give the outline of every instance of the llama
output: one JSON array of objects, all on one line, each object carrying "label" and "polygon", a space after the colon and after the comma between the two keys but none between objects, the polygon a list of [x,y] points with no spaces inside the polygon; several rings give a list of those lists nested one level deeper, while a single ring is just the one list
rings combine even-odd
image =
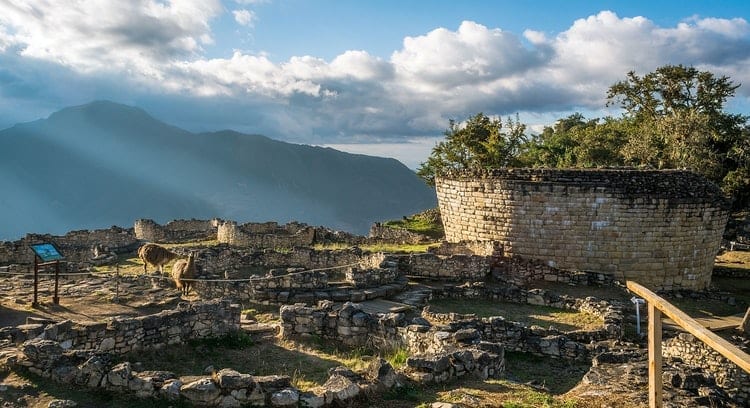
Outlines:
[{"label": "llama", "polygon": [[179,255],[167,249],[156,244],[149,243],[144,245],[139,248],[138,253],[139,258],[144,262],[144,273],[147,273],[147,265],[150,264],[158,268],[159,272],[163,272],[162,267],[171,260],[179,257]]},{"label": "llama", "polygon": [[187,296],[193,284],[193,280],[196,276],[195,257],[194,252],[191,251],[188,256],[187,260],[181,259],[175,262],[172,268],[172,276],[175,282],[177,289],[181,291],[183,295]]}]

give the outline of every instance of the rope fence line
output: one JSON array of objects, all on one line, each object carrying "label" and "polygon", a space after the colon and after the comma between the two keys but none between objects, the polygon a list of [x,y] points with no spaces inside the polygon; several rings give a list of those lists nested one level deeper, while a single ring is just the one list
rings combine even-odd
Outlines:
[{"label": "rope fence line", "polygon": [[[258,277],[238,279],[181,279],[182,281],[191,282],[257,282],[281,278],[305,273],[347,268],[362,264],[362,261],[343,265],[321,268],[310,269],[277,276],[265,277]],[[57,275],[61,277],[88,275],[86,276],[111,277],[116,276],[121,277],[125,275],[109,272],[111,273],[96,272],[61,273]],[[169,276],[165,276],[161,275],[133,275],[137,277],[146,277],[152,279],[172,280],[173,278]],[[0,272],[0,275],[31,275],[31,272]],[[37,276],[55,276],[55,273],[41,273]]]}]

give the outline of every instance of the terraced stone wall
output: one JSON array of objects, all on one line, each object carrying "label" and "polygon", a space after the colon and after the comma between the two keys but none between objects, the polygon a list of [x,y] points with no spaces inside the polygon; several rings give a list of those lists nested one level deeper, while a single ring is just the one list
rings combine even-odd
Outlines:
[{"label": "terraced stone wall", "polygon": [[71,231],[64,235],[58,236],[47,234],[29,234],[21,240],[0,242],[0,265],[9,264],[34,264],[34,255],[28,245],[43,242],[53,242],[60,250],[69,262],[88,262],[94,257],[93,247],[99,245],[104,249],[118,253],[132,251],[138,248],[138,242],[132,230],[114,226],[108,229]]},{"label": "terraced stone wall", "polygon": [[167,223],[168,224],[161,225],[150,219],[140,219],[135,221],[134,230],[137,239],[144,241],[160,243],[179,243],[195,241],[212,240],[217,238],[217,227],[222,221],[218,219],[206,220],[174,220]]},{"label": "terraced stone wall", "polygon": [[719,248],[730,205],[717,186],[696,174],[685,171],[519,169],[495,169],[447,175],[436,179],[436,189],[447,240],[451,242],[470,241],[498,241],[506,257],[537,260],[557,269],[606,273],[619,280],[631,279],[656,289],[705,289],[709,285],[714,258]]}]

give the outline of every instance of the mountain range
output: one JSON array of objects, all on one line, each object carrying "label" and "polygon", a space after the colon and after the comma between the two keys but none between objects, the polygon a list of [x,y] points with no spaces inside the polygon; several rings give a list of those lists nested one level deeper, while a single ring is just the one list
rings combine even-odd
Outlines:
[{"label": "mountain range", "polygon": [[60,234],[73,229],[105,228],[114,225],[129,226],[137,218],[150,218],[160,222],[183,218],[221,218],[239,221],[297,221],[363,234],[373,222],[400,217],[436,206],[435,191],[427,186],[406,166],[394,159],[346,153],[329,148],[292,144],[257,135],[244,134],[228,130],[196,134],[159,121],[141,109],[106,101],[97,102],[63,109],[44,119],[16,125],[0,132],[0,239],[15,239],[29,232]]}]

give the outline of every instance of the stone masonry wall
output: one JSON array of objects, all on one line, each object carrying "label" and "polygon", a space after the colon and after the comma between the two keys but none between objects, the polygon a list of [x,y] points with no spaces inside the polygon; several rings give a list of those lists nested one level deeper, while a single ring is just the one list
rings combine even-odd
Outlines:
[{"label": "stone masonry wall", "polygon": [[402,263],[402,267],[407,268],[409,276],[448,280],[473,281],[482,281],[490,274],[491,266],[491,258],[483,256],[473,255],[461,255],[443,256],[430,253],[416,254],[409,256],[406,263]]},{"label": "stone masonry wall", "polygon": [[407,326],[404,313],[371,314],[362,310],[361,304],[346,303],[338,310],[333,310],[333,302],[322,302],[316,307],[308,307],[301,305],[282,306],[280,311],[282,323],[282,337],[291,339],[314,335],[326,340],[353,347],[370,347],[378,349],[406,346],[411,356],[407,359],[405,373],[409,378],[422,383],[443,383],[470,373],[483,380],[498,375],[505,369],[504,348],[498,344],[452,337],[457,341],[443,343],[445,347],[423,350],[418,347],[419,342],[410,341],[411,333],[424,332],[429,328],[425,326],[413,325]]},{"label": "stone masonry wall", "polygon": [[[258,224],[248,224],[238,225],[235,221],[221,223],[218,228],[218,242],[238,246],[245,246],[265,248],[292,248],[298,246],[312,246],[315,239],[315,228],[300,224],[292,224],[298,228],[285,227],[279,227],[276,223]],[[258,228],[263,225],[267,228]]]},{"label": "stone masonry wall", "polygon": [[[478,319],[472,316],[441,316],[427,311],[422,315],[428,319],[416,324],[409,324],[401,313],[371,314],[363,311],[360,305],[348,303],[339,310],[334,310],[331,302],[323,302],[317,307],[309,307],[302,304],[281,306],[282,337],[289,338],[314,335],[326,340],[352,346],[392,347],[396,345],[403,345],[413,353],[434,355],[455,350],[482,342],[488,342],[500,345],[506,349],[571,360],[580,360],[590,356],[586,343],[607,339],[618,339],[621,335],[621,315],[601,302],[591,301],[572,302],[584,310],[605,314],[604,323],[601,329],[566,333],[550,328],[530,327],[498,317]],[[541,304],[545,303],[543,295],[539,295]],[[427,321],[435,322],[434,326]],[[555,304],[549,301],[545,304]]]},{"label": "stone masonry wall", "polygon": [[139,349],[159,348],[171,344],[185,343],[189,339],[220,337],[239,330],[240,314],[239,306],[225,300],[190,303],[180,303],[176,309],[165,311],[152,315],[130,318],[113,317],[105,323],[77,324],[68,320],[53,324],[29,324],[13,327],[0,328],[0,338],[19,344],[29,339],[39,338],[45,340],[50,340],[60,343],[63,349],[92,349],[115,354],[122,354]]},{"label": "stone masonry wall", "polygon": [[55,236],[47,234],[29,234],[21,240],[0,242],[0,265],[7,264],[34,264],[34,255],[28,245],[43,242],[53,242],[60,250],[69,262],[88,262],[94,257],[93,250],[94,245],[100,245],[110,251],[118,253],[132,251],[138,248],[138,242],[132,230],[114,226],[108,229],[71,231],[61,236]]},{"label": "stone masonry wall", "polygon": [[135,221],[134,228],[135,235],[139,240],[160,243],[180,243],[185,242],[216,239],[217,233],[217,227],[222,221],[218,219],[208,220],[174,220],[163,225],[161,225],[150,219],[140,219]]},{"label": "stone masonry wall", "polygon": [[675,337],[665,340],[662,346],[662,352],[665,357],[675,357],[692,366],[701,368],[712,374],[717,384],[735,400],[743,406],[750,404],[750,375],[704,343],[688,333],[681,333]]},{"label": "stone masonry wall", "polygon": [[705,289],[709,283],[715,255],[719,248],[722,234],[728,215],[729,203],[716,186],[696,174],[684,171],[591,170],[496,169],[449,175],[435,179],[438,201],[448,241],[498,241],[508,257],[539,260],[554,268],[607,273],[619,280],[632,279],[656,289]]}]

